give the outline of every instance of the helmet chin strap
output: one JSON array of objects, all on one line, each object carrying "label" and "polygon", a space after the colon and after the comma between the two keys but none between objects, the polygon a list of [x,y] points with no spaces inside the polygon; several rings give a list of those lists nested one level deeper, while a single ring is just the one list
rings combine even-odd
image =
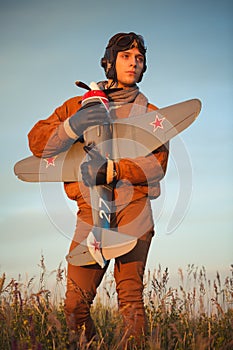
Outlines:
[{"label": "helmet chin strap", "polygon": [[107,88],[109,89],[113,88],[117,88],[117,81],[115,81],[112,79],[108,79]]}]

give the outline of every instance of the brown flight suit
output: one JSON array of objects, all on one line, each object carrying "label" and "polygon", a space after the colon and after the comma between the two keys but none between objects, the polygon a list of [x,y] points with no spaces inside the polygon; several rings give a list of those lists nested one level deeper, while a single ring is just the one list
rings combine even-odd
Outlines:
[{"label": "brown flight suit", "polygon": [[[117,171],[119,180],[114,191],[115,205],[114,225],[120,232],[133,235],[138,238],[138,242],[134,249],[125,255],[115,258],[114,274],[118,296],[119,308],[124,320],[126,335],[135,337],[139,343],[141,335],[146,332],[146,320],[143,299],[143,277],[147,256],[154,230],[150,200],[157,198],[160,194],[160,182],[165,175],[168,157],[168,145],[164,145],[146,157],[138,157],[134,159],[122,159],[117,162]],[[79,267],[68,264],[67,287],[65,306],[68,327],[76,330],[84,325],[87,339],[91,339],[95,334],[95,327],[90,315],[90,307],[96,294],[96,290],[100,283],[107,268],[102,268],[97,264]],[[28,134],[30,148],[33,154],[39,157],[49,157],[69,148],[74,141],[69,139],[64,130],[63,122],[78,111],[81,106],[81,97],[73,97],[57,108],[51,116],[44,120],[39,121]],[[81,182],[63,183],[67,196],[71,199],[77,201],[78,209],[78,215],[77,224],[73,240],[70,247],[70,251],[89,234],[92,221],[92,215],[89,189]],[[116,117],[128,117],[116,109]],[[148,109],[156,109],[154,105],[148,104]]]}]

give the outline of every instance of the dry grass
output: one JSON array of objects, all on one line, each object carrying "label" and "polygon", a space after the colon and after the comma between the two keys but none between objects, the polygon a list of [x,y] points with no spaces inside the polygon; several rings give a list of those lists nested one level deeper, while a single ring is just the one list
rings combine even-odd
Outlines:
[{"label": "dry grass", "polygon": [[[169,272],[167,268],[163,271],[160,266],[157,270],[147,272],[145,280],[145,302],[149,326],[149,331],[145,341],[145,349],[158,350],[190,350],[208,350],[213,349],[218,350],[233,349],[233,271],[222,281],[218,272],[212,281],[208,280],[205,269],[189,265],[186,271],[178,270],[179,286],[173,288],[169,286]],[[13,279],[8,282],[4,273],[0,280],[0,349],[13,350],[66,349],[68,345],[68,333],[65,322],[63,298],[65,286],[65,271],[60,265],[54,273],[48,274],[42,256],[40,264],[41,271],[39,281],[36,282],[33,278],[26,282]],[[84,344],[80,337],[80,349],[88,349],[92,345],[93,349],[115,350],[120,349],[120,344],[122,337],[121,319],[115,304],[116,297],[113,278],[109,274],[105,280],[101,291],[98,295],[93,306],[92,314],[96,324],[100,340],[95,344]],[[47,288],[48,282],[52,277],[56,279],[52,291]],[[129,348],[134,349],[133,345]]]}]

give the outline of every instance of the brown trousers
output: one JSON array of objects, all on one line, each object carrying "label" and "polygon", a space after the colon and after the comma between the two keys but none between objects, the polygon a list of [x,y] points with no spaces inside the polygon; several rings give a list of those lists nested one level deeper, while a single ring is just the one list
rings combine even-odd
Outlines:
[{"label": "brown trousers", "polygon": [[[143,298],[143,278],[148,252],[153,234],[154,235],[152,217],[149,200],[144,198],[131,204],[116,214],[116,222],[120,232],[124,231],[124,227],[128,227],[130,221],[132,225],[136,222],[139,238],[137,244],[133,250],[122,256],[115,258],[114,275],[118,297],[118,303],[125,327],[125,337],[132,335],[135,339],[139,341],[141,336],[146,333],[146,319]],[[68,264],[67,288],[65,304],[65,308],[67,324],[70,329],[76,331],[84,325],[86,338],[89,340],[95,336],[95,327],[92,319],[90,315],[90,307],[96,295],[97,288],[100,284],[107,269],[107,266],[102,269],[98,264],[83,266],[75,266]],[[82,236],[81,241],[89,232],[89,224],[91,224],[91,213],[90,209],[79,210],[76,235],[71,245],[70,251],[77,245],[77,237]],[[141,219],[143,220],[142,226],[138,225],[138,216],[143,212]],[[147,232],[140,232],[140,227],[148,227]]]}]

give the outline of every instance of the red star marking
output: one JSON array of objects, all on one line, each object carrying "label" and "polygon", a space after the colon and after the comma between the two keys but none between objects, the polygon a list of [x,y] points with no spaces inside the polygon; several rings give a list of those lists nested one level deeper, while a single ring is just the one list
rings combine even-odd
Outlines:
[{"label": "red star marking", "polygon": [[55,168],[55,160],[57,156],[53,157],[43,159],[45,160],[47,164],[46,163],[46,168],[48,168],[50,166],[54,166]]},{"label": "red star marking", "polygon": [[91,243],[95,250],[96,251],[100,251],[100,242],[96,241],[96,238],[93,243]]},{"label": "red star marking", "polygon": [[156,114],[155,120],[149,124],[152,125],[154,127],[153,132],[154,132],[159,128],[163,129],[163,122],[165,118],[161,118],[161,120]]}]

